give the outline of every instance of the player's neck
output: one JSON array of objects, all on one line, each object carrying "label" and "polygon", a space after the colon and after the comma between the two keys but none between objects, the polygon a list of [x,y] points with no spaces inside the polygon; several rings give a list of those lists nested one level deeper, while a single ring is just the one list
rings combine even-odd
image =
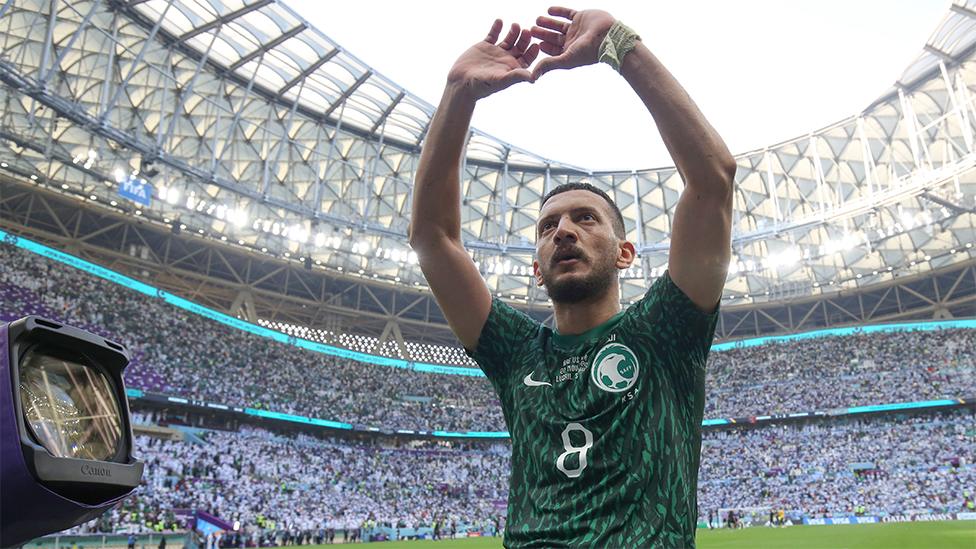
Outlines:
[{"label": "player's neck", "polygon": [[608,321],[621,310],[616,287],[595,299],[572,303],[553,303],[556,331],[561,335],[576,335],[581,334]]}]

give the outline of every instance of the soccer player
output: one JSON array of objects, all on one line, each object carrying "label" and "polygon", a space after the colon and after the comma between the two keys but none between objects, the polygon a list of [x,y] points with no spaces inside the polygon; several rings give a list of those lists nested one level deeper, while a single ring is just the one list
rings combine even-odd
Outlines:
[{"label": "soccer player", "polygon": [[[486,374],[500,398],[512,442],[512,466],[505,542],[506,547],[694,547],[706,359],[713,335],[729,260],[734,162],[726,146],[683,89],[634,32],[603,11],[553,7],[530,31],[514,25],[499,43],[502,21],[496,20],[486,38],[463,53],[450,70],[442,99],[429,128],[415,179],[410,241],[431,289],[456,336]],[[533,81],[552,69],[567,69],[595,63],[600,59],[617,69],[651,113],[685,184],[673,218],[669,267],[638,302],[621,312],[617,272],[635,262],[635,246],[627,241],[622,216],[613,201],[597,187],[579,183],[553,188],[543,199],[537,225],[535,279],[547,292],[554,306],[555,331],[493,297],[463,246],[460,223],[459,163],[476,101],[519,82]],[[619,120],[599,140],[625,139],[633,128],[628,120]],[[538,118],[587,116],[591,105],[580,105],[580,112],[540,112]],[[549,55],[529,71],[540,51]]]}]

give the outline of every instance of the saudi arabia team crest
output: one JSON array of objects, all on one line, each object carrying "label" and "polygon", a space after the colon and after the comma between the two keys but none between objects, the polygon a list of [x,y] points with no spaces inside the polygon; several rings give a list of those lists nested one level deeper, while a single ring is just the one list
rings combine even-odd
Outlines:
[{"label": "saudi arabia team crest", "polygon": [[591,379],[598,388],[610,392],[623,392],[633,387],[637,380],[639,372],[639,366],[636,356],[630,348],[620,343],[611,342],[605,345],[598,351],[593,360],[591,368]]}]

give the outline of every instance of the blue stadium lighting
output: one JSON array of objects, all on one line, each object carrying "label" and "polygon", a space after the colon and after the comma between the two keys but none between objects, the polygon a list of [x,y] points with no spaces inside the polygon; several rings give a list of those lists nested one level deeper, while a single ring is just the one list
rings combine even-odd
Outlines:
[{"label": "blue stadium lighting", "polygon": [[[248,322],[193,302],[93,263],[22,237],[0,230],[0,240],[31,252],[59,262],[152,297],[157,297],[172,305],[231,327],[286,344],[321,353],[373,364],[439,374],[485,377],[479,369],[409,361],[374,355],[328,345],[292,336]],[[921,322],[896,323],[824,329],[797,334],[759,337],[729,342],[714,344],[710,350],[719,352],[736,348],[752,347],[772,342],[794,341],[820,337],[907,330],[976,329],[976,319],[962,319]]]},{"label": "blue stadium lighting", "polygon": [[465,432],[439,431],[433,431],[431,435],[439,437],[455,437],[478,438],[507,438],[511,435],[507,432],[502,431],[498,432],[467,431]]},{"label": "blue stadium lighting", "polygon": [[345,430],[352,430],[353,426],[348,423],[339,422],[328,420],[270,411],[251,408],[245,408],[244,413],[248,415],[285,421],[294,422]]},{"label": "blue stadium lighting", "polygon": [[942,399],[938,400],[920,401],[914,402],[898,403],[878,405],[860,406],[847,408],[846,413],[852,414],[904,410],[912,409],[938,407],[955,405],[961,402],[957,400],[947,399]]},{"label": "blue stadium lighting", "polygon": [[[172,294],[93,263],[22,237],[0,230],[0,240],[9,244],[56,261],[149,296],[160,298],[171,305],[246,332],[311,351],[372,364],[438,374],[484,377],[482,370],[474,368],[415,362],[363,353],[292,336],[239,319]],[[976,329],[976,319],[885,324],[820,330],[799,334],[763,337],[712,345],[712,351],[722,351],[735,348],[756,346],[771,342],[794,341],[826,336],[907,330]],[[358,430],[348,423],[251,408],[246,408],[242,411],[248,415],[270,419],[345,430]],[[845,414],[853,414],[894,411],[957,405],[960,401],[948,399],[851,407],[845,410]],[[449,438],[508,438],[510,433],[503,431],[468,431],[464,432],[444,431],[432,431],[431,436]],[[707,419],[702,421],[703,426],[729,425],[736,422],[731,419]],[[127,397],[138,399],[146,396],[141,389],[127,388]],[[179,403],[189,403],[188,399],[172,396],[168,400]],[[795,417],[817,415],[805,413],[789,415]],[[223,405],[207,403],[207,407],[218,408]],[[755,419],[769,420],[770,416],[759,416]],[[377,430],[374,426],[365,430]]]},{"label": "blue stadium lighting", "polygon": [[861,326],[823,329],[797,334],[792,334],[780,336],[768,336],[715,344],[711,347],[711,351],[724,351],[729,349],[751,347],[773,342],[795,341],[822,337],[883,332],[906,331],[927,331],[947,329],[976,329],[976,319],[960,319],[958,320],[947,320],[920,322],[878,324]]}]

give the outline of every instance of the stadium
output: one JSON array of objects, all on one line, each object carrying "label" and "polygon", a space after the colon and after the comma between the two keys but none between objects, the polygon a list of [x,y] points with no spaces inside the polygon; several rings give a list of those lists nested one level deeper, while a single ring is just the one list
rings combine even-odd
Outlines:
[{"label": "stadium", "polygon": [[[501,547],[506,526],[513,452],[505,415],[493,385],[454,335],[408,239],[415,177],[436,108],[377,72],[278,0],[85,0],[76,2],[0,0],[0,323],[35,314],[124,344],[131,358],[124,377],[134,443],[132,454],[146,465],[135,492],[92,521],[30,541],[25,547],[120,546],[248,547],[382,541],[391,547]],[[707,363],[697,496],[697,547],[975,547],[976,531],[976,2],[956,0],[893,86],[860,112],[795,138],[735,155],[731,259]],[[471,128],[461,161],[461,232],[465,249],[494,297],[548,327],[556,322],[553,304],[533,276],[537,219],[543,197],[558,185],[586,182],[600,188],[619,208],[638,261],[619,272],[620,306],[626,309],[667,274],[674,211],[685,185],[676,167],[598,172],[543,157]]]}]

